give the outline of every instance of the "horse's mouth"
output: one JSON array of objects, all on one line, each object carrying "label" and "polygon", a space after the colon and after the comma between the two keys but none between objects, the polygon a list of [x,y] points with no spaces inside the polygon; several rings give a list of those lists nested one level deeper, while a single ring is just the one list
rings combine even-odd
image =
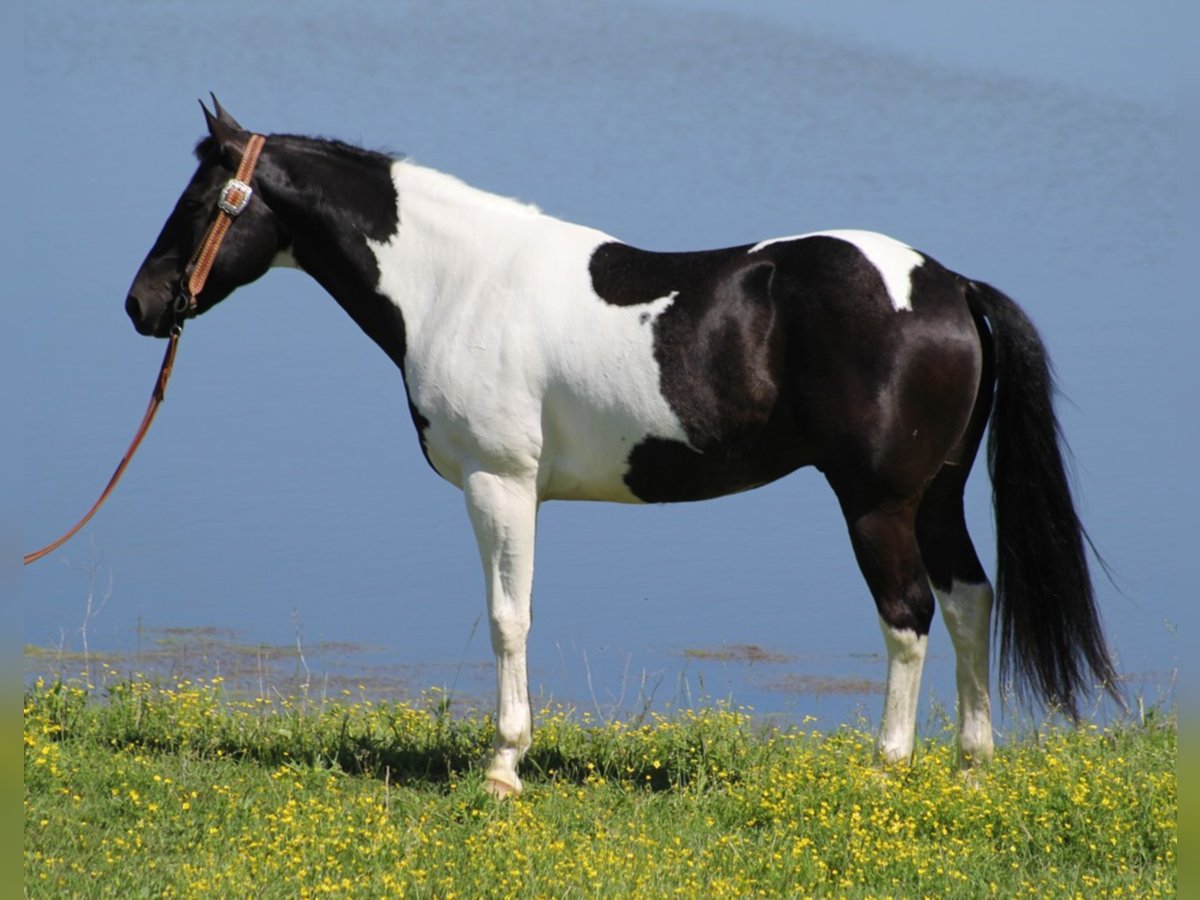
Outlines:
[{"label": "horse's mouth", "polygon": [[136,331],[141,335],[162,338],[169,337],[175,323],[175,317],[168,307],[151,313],[147,308],[147,304],[131,293],[127,298],[125,306],[128,315]]}]

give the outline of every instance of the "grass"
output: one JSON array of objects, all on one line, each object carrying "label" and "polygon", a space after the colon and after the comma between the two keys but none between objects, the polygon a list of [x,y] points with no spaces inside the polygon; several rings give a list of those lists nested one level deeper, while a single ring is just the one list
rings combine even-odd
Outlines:
[{"label": "grass", "polygon": [[433,693],[417,704],[380,703],[351,696],[319,703],[231,695],[219,679],[163,683],[110,677],[106,685],[37,682],[24,699],[24,883],[27,896],[429,896],[752,896],[757,895],[1156,896],[1176,893],[1177,830],[1175,717],[1153,713],[1143,723],[1073,729],[1046,727],[1005,743],[991,767],[967,776],[957,770],[950,731],[922,740],[912,764],[882,771],[873,761],[871,736],[856,727],[826,733],[763,727],[745,712],[720,706],[628,723],[603,723],[566,710],[542,710],[523,772],[527,791],[516,801],[497,803],[481,792],[481,768],[493,731],[487,715],[451,715],[444,695]]}]

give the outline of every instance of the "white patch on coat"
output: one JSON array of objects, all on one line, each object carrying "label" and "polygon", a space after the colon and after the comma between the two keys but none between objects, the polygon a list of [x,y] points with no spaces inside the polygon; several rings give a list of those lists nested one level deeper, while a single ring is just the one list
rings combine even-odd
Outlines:
[{"label": "white patch on coat", "polygon": [[443,477],[461,487],[464,472],[480,470],[536,478],[539,498],[638,501],[623,482],[630,450],[648,436],[686,441],[685,431],[661,392],[659,367],[654,355],[654,320],[674,302],[674,293],[647,304],[622,307],[603,302],[593,291],[588,266],[595,248],[614,239],[596,230],[556,220],[527,205],[472,188],[457,179],[403,160],[393,166],[393,178],[399,199],[400,226],[387,242],[369,242],[380,269],[379,290],[401,309],[406,329],[405,377],[412,403],[429,422],[424,442],[432,464]]},{"label": "white patch on coat", "polygon": [[911,285],[911,272],[924,263],[924,258],[912,248],[888,236],[875,232],[859,230],[827,230],[800,235],[770,239],[759,243],[750,249],[749,253],[755,253],[772,244],[819,236],[830,237],[845,241],[855,246],[879,272],[895,310],[912,311]]}]

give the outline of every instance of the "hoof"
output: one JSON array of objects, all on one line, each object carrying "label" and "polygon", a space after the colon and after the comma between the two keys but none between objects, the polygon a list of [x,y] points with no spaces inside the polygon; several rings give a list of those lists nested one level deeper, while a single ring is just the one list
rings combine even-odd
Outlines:
[{"label": "hoof", "polygon": [[499,800],[514,798],[520,794],[521,790],[520,786],[516,786],[509,784],[494,777],[485,778],[484,787],[485,792]]}]

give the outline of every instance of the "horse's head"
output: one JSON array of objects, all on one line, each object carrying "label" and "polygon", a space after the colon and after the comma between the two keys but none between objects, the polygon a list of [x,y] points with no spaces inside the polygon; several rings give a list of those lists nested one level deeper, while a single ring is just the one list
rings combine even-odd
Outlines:
[{"label": "horse's head", "polygon": [[188,282],[196,263],[196,255],[224,199],[228,205],[227,187],[235,174],[252,137],[214,99],[215,114],[204,108],[209,134],[197,146],[198,167],[134,279],[126,301],[126,310],[139,333],[163,337],[186,318],[205,312],[237,288],[263,275],[281,249],[287,247],[287,238],[279,222],[258,191],[263,167],[249,181],[254,194],[231,222],[202,287],[192,296]]}]

